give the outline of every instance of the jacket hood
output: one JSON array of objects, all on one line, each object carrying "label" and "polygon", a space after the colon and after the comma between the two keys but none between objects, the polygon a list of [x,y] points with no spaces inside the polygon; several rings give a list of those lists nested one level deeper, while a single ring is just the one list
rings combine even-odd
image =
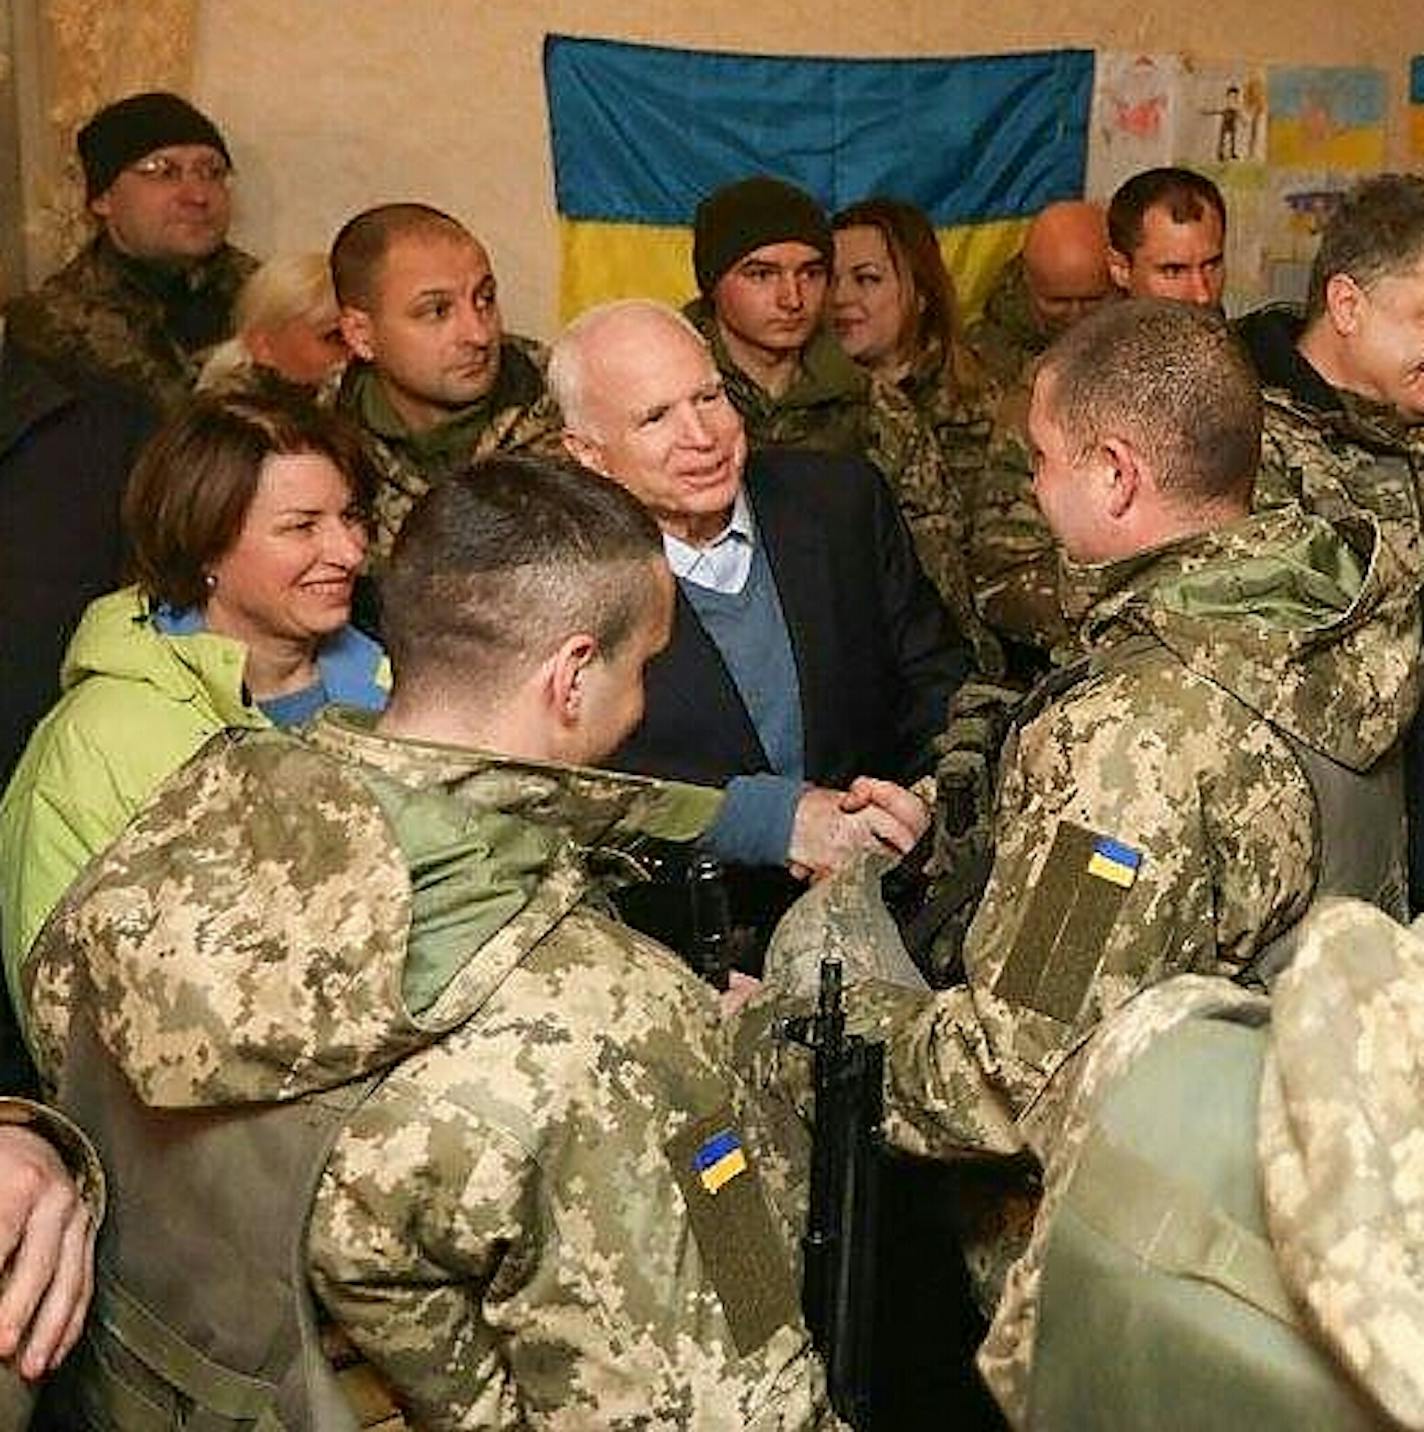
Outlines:
[{"label": "jacket hood", "polygon": [[1126,561],[1096,566],[1065,565],[1065,610],[1081,617],[1084,644],[1095,649],[1143,632],[1163,643],[1191,670],[1221,687],[1303,744],[1356,771],[1365,771],[1398,741],[1418,702],[1420,676],[1418,591],[1368,515],[1332,523],[1289,507],[1254,515],[1229,526],[1143,553]]},{"label": "jacket hood", "polygon": [[[589,891],[589,848],[629,848],[646,836],[687,841],[707,827],[720,805],[720,792],[606,772],[511,761],[485,753],[376,736],[365,713],[327,710],[303,740],[269,730],[211,744],[170,782],[90,871],[36,948],[35,1009],[64,1004],[63,971],[71,958],[88,970],[97,1034],[147,1103],[172,1108],[292,1099],[377,1072],[440,1037],[478,1011],[534,947]],[[63,1049],[43,1050],[53,1020],[40,1015],[41,1063],[55,1068]]]},{"label": "jacket hood", "polygon": [[137,587],[128,587],[96,599],[88,605],[67,649],[60,673],[61,687],[67,691],[89,676],[105,676],[147,683],[176,702],[210,701],[223,723],[238,726],[266,723],[257,708],[244,700],[242,685],[246,654],[241,642],[206,631],[161,632],[148,602]]},{"label": "jacket hood", "polygon": [[1271,1036],[1261,1083],[1258,1134],[1265,1216],[1281,1275],[1315,1334],[1391,1419],[1408,1428],[1424,1428],[1424,1365],[1418,1346],[1424,1323],[1424,1227],[1421,1223],[1419,1090],[1424,1079],[1424,939],[1360,900],[1324,902],[1307,919],[1294,961],[1273,990]]}]

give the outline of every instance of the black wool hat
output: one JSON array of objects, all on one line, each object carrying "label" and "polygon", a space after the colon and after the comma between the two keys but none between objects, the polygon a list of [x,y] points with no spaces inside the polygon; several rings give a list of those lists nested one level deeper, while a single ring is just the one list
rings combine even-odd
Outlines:
[{"label": "black wool hat", "polygon": [[86,178],[86,201],[103,194],[125,168],[158,149],[174,145],[207,145],[218,151],[230,165],[232,160],[221,133],[207,117],[179,96],[168,92],[147,92],[126,97],[98,111],[78,133],[77,147]]},{"label": "black wool hat", "polygon": [[799,240],[820,252],[830,264],[834,251],[832,232],[825,212],[809,194],[795,185],[767,176],[754,176],[718,189],[699,204],[695,214],[693,262],[699,289],[705,295],[739,259],[763,245]]}]

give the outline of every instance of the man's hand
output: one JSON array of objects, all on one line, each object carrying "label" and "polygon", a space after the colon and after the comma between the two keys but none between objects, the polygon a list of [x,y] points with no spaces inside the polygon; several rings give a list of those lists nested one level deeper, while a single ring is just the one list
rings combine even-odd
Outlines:
[{"label": "man's hand", "polygon": [[811,787],[798,801],[787,860],[792,873],[803,878],[818,878],[843,866],[856,852],[866,849],[890,850],[902,855],[910,850],[929,825],[929,810],[913,793],[891,782],[862,776],[856,778],[846,792]]},{"label": "man's hand", "polygon": [[32,1380],[57,1367],[78,1340],[92,1292],[94,1225],[90,1212],[57,1152],[40,1134],[21,1125],[0,1125],[0,1263],[4,1268],[3,1292],[0,1296],[0,1358],[10,1358],[22,1349],[17,1366],[23,1376]]}]

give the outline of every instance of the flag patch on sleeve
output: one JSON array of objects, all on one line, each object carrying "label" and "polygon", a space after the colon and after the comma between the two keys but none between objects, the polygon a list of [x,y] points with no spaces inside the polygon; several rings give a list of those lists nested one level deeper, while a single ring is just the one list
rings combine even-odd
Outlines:
[{"label": "flag patch on sleeve", "polygon": [[722,1129],[698,1148],[693,1159],[693,1166],[703,1186],[709,1193],[716,1194],[721,1188],[746,1170],[746,1159],[738,1136],[731,1129]]},{"label": "flag patch on sleeve", "polygon": [[1141,852],[1108,837],[1098,836],[1095,841],[1087,865],[1088,873],[1126,889],[1132,887],[1142,860]]}]

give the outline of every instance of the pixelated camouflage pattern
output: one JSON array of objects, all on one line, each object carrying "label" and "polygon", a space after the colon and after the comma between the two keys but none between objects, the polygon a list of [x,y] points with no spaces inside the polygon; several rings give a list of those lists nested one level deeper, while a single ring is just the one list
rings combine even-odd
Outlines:
[{"label": "pixelated camouflage pattern", "polygon": [[1393,1425],[1424,1429],[1424,1128],[1419,1091],[1424,1088],[1424,939],[1366,903],[1342,900],[1322,902],[1307,921],[1295,961],[1273,990],[1271,1038],[1263,1073],[1258,1137],[1266,1220],[1283,1278],[1316,1337],[1350,1373]]},{"label": "pixelated camouflage pattern", "polygon": [[970,581],[978,610],[991,629],[1001,636],[1047,652],[1073,644],[1074,635],[1059,605],[1058,547],[1033,493],[1033,464],[1027,423],[1034,371],[1031,364],[1006,385],[995,410],[982,476],[972,511],[968,551]]},{"label": "pixelated camouflage pattern", "polygon": [[978,464],[973,413],[961,413],[966,440],[953,463],[946,458],[939,436],[912,400],[894,384],[872,377],[848,357],[829,333],[819,329],[802,352],[802,366],[789,389],[778,397],[771,396],[733,361],[719,332],[710,300],[703,297],[683,310],[706,339],[732,402],[742,416],[751,449],[785,448],[862,456],[886,479],[910,530],[920,561],[985,670],[1002,670],[1002,657],[972,604],[965,561],[969,514],[962,484]]},{"label": "pixelated camouflage pattern", "polygon": [[1404,427],[1393,411],[1343,390],[1335,390],[1343,407],[1333,413],[1301,403],[1281,389],[1266,389],[1262,465],[1256,486],[1255,505],[1262,510],[1293,501],[1330,519],[1362,511],[1373,515],[1393,548],[1406,577],[1417,579],[1424,570],[1424,536],[1421,532],[1421,513],[1424,509],[1424,429]]},{"label": "pixelated camouflage pattern", "polygon": [[1011,260],[1002,270],[987,298],[982,316],[966,331],[966,343],[985,372],[990,384],[997,388],[1006,388],[1018,381],[1025,370],[1049,345],[1052,336],[1041,328],[1033,312],[1027,285],[1022,255]]},{"label": "pixelated camouflage pattern", "polygon": [[[1366,557],[1352,557],[1339,531],[1291,507],[1102,567],[1072,569],[1086,637],[1099,662],[1093,673],[1061,694],[1011,737],[997,801],[994,868],[965,943],[966,984],[927,998],[875,982],[851,990],[852,1026],[887,1040],[887,1136],[911,1152],[941,1157],[1051,1152],[1060,1116],[1053,1075],[1104,1016],[1143,988],[1179,973],[1235,974],[1303,913],[1315,887],[1321,855],[1313,789],[1281,730],[1355,771],[1366,769],[1393,746],[1414,709],[1419,683],[1418,601],[1398,579],[1391,551],[1366,522]],[[1064,821],[1116,839],[1140,853],[1142,862],[1100,947],[1082,953],[1093,961],[1085,995],[1071,1020],[1008,1001],[996,989]]]},{"label": "pixelated camouflage pattern", "polygon": [[372,557],[379,561],[388,557],[401,526],[418,499],[444,476],[490,454],[523,452],[562,455],[562,420],[556,404],[543,385],[548,349],[535,340],[507,333],[502,339],[500,373],[491,393],[429,434],[412,435],[384,399],[370,364],[350,364],[335,403],[358,421],[378,475],[373,511]]},{"label": "pixelated camouflage pattern", "polygon": [[1029,1408],[1034,1349],[1037,1341],[1043,1268],[1055,1219],[1104,1095],[1153,1041],[1189,1019],[1221,1018],[1253,1024],[1266,1022],[1269,1001],[1219,977],[1181,975],[1141,992],[1118,1008],[1060,1069],[1055,1077],[1055,1101],[1063,1112],[1043,1174],[1043,1192],[1033,1230],[1022,1257],[1011,1268],[976,1361],[1011,1427],[1030,1427]]},{"label": "pixelated camouflage pattern", "polygon": [[[374,1068],[390,1071],[339,1134],[311,1209],[311,1278],[327,1311],[386,1378],[414,1427],[835,1428],[820,1368],[798,1316],[739,1355],[664,1148],[690,1121],[728,1108],[766,1192],[769,1215],[792,1267],[804,1196],[806,1145],[793,1120],[729,1072],[729,1038],[715,995],[670,954],[606,916],[584,870],[587,849],[648,834],[689,837],[716,814],[715,793],[607,773],[505,761],[479,753],[380,738],[354,713],[325,713],[304,743],[278,733],[215,741],[172,781],[85,878],[40,940],[32,993],[47,1052],[63,1047],[66,959],[80,951],[94,986],[98,1034],[146,1099],[227,1108],[250,1100],[305,1097]],[[461,927],[481,932],[417,1013],[408,1002],[414,962],[440,952]]]},{"label": "pixelated camouflage pattern", "polygon": [[[136,391],[164,409],[174,407],[191,393],[202,366],[203,350],[188,351],[169,331],[161,297],[136,277],[132,260],[126,259],[101,235],[32,293],[15,298],[6,309],[6,338],[53,368],[57,373],[90,380],[107,379]],[[194,293],[201,292],[216,314],[229,316],[241,286],[258,265],[251,256],[230,245],[225,245],[193,269],[187,279]]]}]

